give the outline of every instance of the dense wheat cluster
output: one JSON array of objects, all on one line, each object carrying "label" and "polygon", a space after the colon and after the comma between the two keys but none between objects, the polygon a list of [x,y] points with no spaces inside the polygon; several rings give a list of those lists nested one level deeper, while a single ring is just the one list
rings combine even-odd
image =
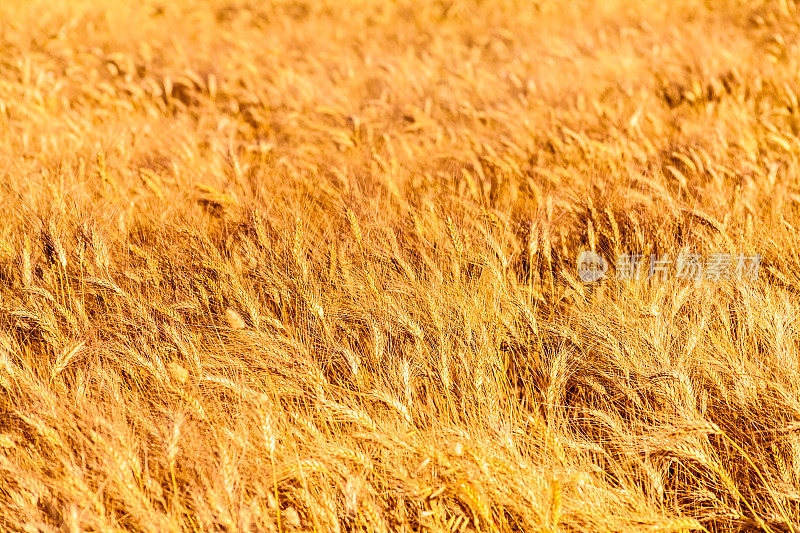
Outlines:
[{"label": "dense wheat cluster", "polygon": [[[0,531],[253,531],[776,531],[800,531],[800,266],[800,6],[791,0],[622,0],[559,2],[516,0],[269,0],[3,0],[0,4]],[[758,279],[616,279],[612,264],[619,253],[675,257],[688,252],[762,255]],[[607,279],[586,284],[577,276],[576,256],[592,249],[612,263]]]}]

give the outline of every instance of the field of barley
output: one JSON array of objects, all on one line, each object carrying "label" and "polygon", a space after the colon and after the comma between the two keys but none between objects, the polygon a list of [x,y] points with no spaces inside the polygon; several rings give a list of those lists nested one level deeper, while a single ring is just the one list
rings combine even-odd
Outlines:
[{"label": "field of barley", "polygon": [[[426,532],[745,531],[800,532],[800,5],[792,0],[395,0],[1,0],[0,5],[0,532]],[[712,257],[759,257],[749,276],[675,275],[679,256]],[[580,252],[592,252],[609,263],[604,278],[586,284],[575,261]],[[619,257],[642,256],[641,270],[623,277]],[[668,267],[651,277],[653,257]]]}]

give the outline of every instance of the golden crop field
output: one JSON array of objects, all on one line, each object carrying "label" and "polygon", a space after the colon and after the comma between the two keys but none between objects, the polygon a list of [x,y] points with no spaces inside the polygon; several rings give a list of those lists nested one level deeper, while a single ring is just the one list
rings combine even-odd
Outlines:
[{"label": "golden crop field", "polygon": [[749,531],[800,532],[800,6],[794,0],[436,0],[1,0],[0,5],[0,532],[264,532]]}]

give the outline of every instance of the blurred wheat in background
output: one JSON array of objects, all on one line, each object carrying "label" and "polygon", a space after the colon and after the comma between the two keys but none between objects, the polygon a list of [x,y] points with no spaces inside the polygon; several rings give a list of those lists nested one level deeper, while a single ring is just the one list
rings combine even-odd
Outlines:
[{"label": "blurred wheat in background", "polygon": [[[0,4],[0,532],[357,531],[800,531],[800,265],[800,8],[793,0],[618,0],[561,2],[517,0],[268,0],[3,0]],[[756,280],[648,279],[580,281],[575,258],[588,249],[611,261],[620,254],[761,254],[761,269]]]}]

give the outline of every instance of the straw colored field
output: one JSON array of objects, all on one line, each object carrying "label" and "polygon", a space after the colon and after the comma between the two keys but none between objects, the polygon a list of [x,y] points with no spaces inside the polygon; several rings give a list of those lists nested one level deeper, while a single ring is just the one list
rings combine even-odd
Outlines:
[{"label": "straw colored field", "polygon": [[[800,390],[798,229],[800,225],[800,8],[791,0],[444,1],[244,0],[3,0],[0,4],[0,531],[800,531]],[[689,254],[761,254],[758,279],[616,279],[614,261],[620,253],[667,258]],[[577,277],[576,256],[592,249],[612,264],[606,279],[586,285]]]}]

